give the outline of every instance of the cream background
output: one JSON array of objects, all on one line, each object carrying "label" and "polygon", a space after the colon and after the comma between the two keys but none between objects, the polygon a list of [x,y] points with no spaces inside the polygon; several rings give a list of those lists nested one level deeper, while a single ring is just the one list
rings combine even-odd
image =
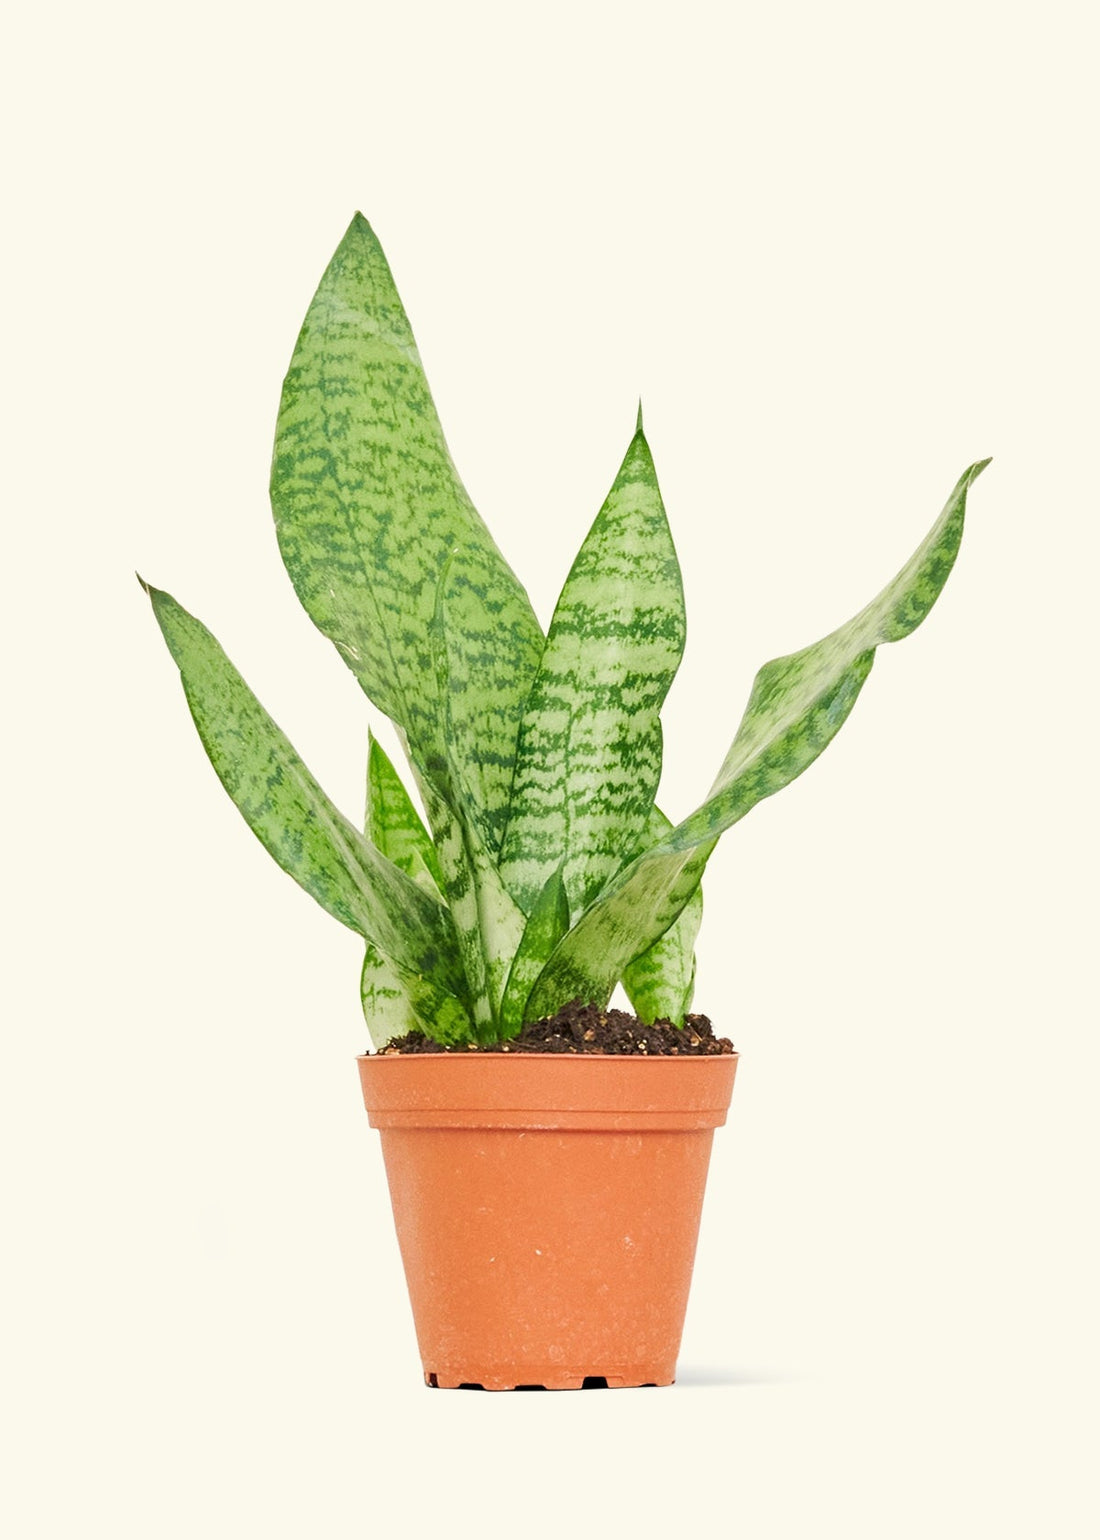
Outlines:
[{"label": "cream background", "polygon": [[[41,7],[9,33],[5,267],[7,790],[7,1008],[3,1074],[5,1531],[15,1537],[349,1537],[370,1534],[724,1531],[750,1537],[1094,1536],[1096,1425],[1095,599],[1097,546],[1096,23],[1085,4],[749,5],[210,5]],[[172,591],[207,621],[342,807],[357,814],[368,714],[350,675],[296,607],[268,522],[266,472],[280,379],[313,286],[355,206],[372,218],[396,270],[460,470],[544,617],[626,446],[639,391],[684,569],[691,638],[669,712],[665,806],[682,815],[710,784],[760,662],[813,639],[861,606],[909,555],[967,462],[990,453],[956,572],[924,631],[882,654],[850,723],[819,765],[726,837],[710,868],[697,997],[743,1051],[730,1124],[718,1137],[678,1387],[605,1396],[435,1396],[422,1389],[376,1145],[357,1096],[357,946],[265,858],[209,772],[132,568]]]}]

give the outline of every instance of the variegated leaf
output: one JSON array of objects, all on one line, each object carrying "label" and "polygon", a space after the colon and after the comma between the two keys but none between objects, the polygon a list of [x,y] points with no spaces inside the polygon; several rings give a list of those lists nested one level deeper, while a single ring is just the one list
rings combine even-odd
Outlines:
[{"label": "variegated leaf", "polygon": [[375,845],[400,869],[437,897],[442,892],[443,880],[435,847],[400,777],[382,746],[370,732],[368,751],[367,804],[367,833]]},{"label": "variegated leaf", "polygon": [[[508,802],[515,766],[517,724],[512,708],[529,686],[533,669],[516,678],[516,658],[537,658],[543,641],[539,629],[534,652],[529,617],[516,608],[508,584],[502,582],[500,557],[475,544],[464,543],[447,556],[440,582],[440,601],[444,607],[446,671],[438,680],[441,720],[447,723],[446,751],[449,764],[461,775],[463,808],[474,824],[481,843],[495,864],[508,812]],[[501,731],[502,710],[511,723],[506,743]]]},{"label": "variegated leaf", "polygon": [[528,997],[545,964],[569,928],[569,906],[560,870],[556,870],[549,877],[529,916],[510,972],[501,1010],[501,1026],[505,1036],[516,1035],[527,1018],[525,1010]]},{"label": "variegated leaf", "polygon": [[540,656],[542,637],[528,599],[475,511],[452,464],[408,322],[381,247],[365,218],[356,215],[321,281],[302,328],[283,389],[272,469],[271,493],[280,550],[299,597],[318,628],[335,643],[372,701],[404,730],[417,761],[434,776],[446,759],[429,633],[438,577],[445,554],[457,544],[479,563],[497,617],[494,711],[482,721],[479,773],[471,787],[480,827],[492,855],[499,845],[512,777],[516,737],[526,695]]},{"label": "variegated leaf", "polygon": [[469,1015],[459,1000],[420,978],[412,977],[392,963],[372,943],[367,943],[361,977],[361,997],[364,1015],[372,1041],[377,1049],[413,1030],[421,1031],[443,1046],[469,1040],[474,1033]]},{"label": "variegated leaf", "polygon": [[[669,929],[624,970],[622,981],[636,1014],[647,1024],[666,1019],[680,1027],[692,1001],[696,968],[694,948],[702,920],[703,908],[702,885],[698,884],[694,892]],[[672,823],[655,808],[651,820],[646,848],[654,845],[672,829]]]},{"label": "variegated leaf", "polygon": [[476,588],[461,579],[467,568],[466,553],[452,553],[440,574],[432,630],[432,642],[446,754],[446,768],[432,777],[413,760],[435,838],[444,880],[444,888],[459,939],[476,1026],[483,1037],[494,1037],[509,971],[524,931],[524,917],[507,890],[485,842],[461,754],[466,740],[451,711],[456,673],[466,655],[464,626],[468,623]]},{"label": "variegated leaf", "polygon": [[280,729],[262,707],[208,629],[167,594],[143,583],[170,651],[179,668],[190,709],[204,747],[217,773],[248,824],[277,862],[333,916],[371,941],[410,977],[430,981],[432,987],[460,997],[465,992],[454,930],[447,910],[381,854],[333,805]]},{"label": "variegated leaf", "polygon": [[872,666],[877,646],[909,636],[928,614],[952,569],[963,533],[967,491],[988,460],[972,465],[958,482],[932,531],[895,579],[852,620],[812,646],[764,665],[757,675],[741,725],[710,794],[698,810],[617,875],[555,950],[532,994],[528,1010],[545,1016],[576,995],[602,1003],[638,949],[662,936],[691,897],[718,837],[765,797],[776,793],[806,769],[831,741],[849,713]]},{"label": "variegated leaf", "polygon": [[[421,1030],[444,1044],[472,1031],[469,1015],[460,1002],[439,992],[433,995],[403,977],[401,971],[368,941],[361,976],[361,1001],[372,1040],[377,1048],[413,1030]],[[376,846],[398,867],[434,896],[439,897],[442,885],[436,852],[404,785],[385,752],[371,732],[369,736],[366,832]]]},{"label": "variegated leaf", "polygon": [[577,557],[558,602],[521,726],[515,781],[501,855],[501,875],[522,909],[529,911],[553,871],[561,867],[572,915],[580,913],[639,843],[651,813],[661,770],[662,740],[659,712],[682,656],[685,628],[682,582],[652,460],[640,423],[614,484]]}]

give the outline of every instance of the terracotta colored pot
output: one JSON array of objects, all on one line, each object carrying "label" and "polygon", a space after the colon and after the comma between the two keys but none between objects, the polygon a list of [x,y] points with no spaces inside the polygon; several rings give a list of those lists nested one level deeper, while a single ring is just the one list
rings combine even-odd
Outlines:
[{"label": "terracotta colored pot", "polygon": [[426,1381],[433,1386],[580,1388],[593,1377],[613,1386],[672,1384],[683,1326],[714,1128],[725,1122],[738,1056],[635,1057],[546,1054],[365,1055],[358,1061],[370,1123],[379,1130]]}]

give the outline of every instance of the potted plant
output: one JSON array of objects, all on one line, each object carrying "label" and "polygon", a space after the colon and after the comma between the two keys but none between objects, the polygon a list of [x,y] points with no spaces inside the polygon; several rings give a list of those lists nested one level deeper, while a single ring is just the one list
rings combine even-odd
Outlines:
[{"label": "potted plant", "polygon": [[[300,334],[282,392],[270,487],[280,550],[300,600],[376,705],[397,727],[428,822],[377,741],[368,744],[366,824],[360,829],[335,807],[205,627],[166,593],[145,584],[209,758],[250,826],[284,870],[366,943],[360,991],[375,1052],[359,1059],[366,1106],[381,1135],[426,1378],[433,1385],[669,1384],[674,1376],[713,1129],[725,1120],[737,1061],[730,1044],[690,1013],[703,869],[721,833],[808,767],[841,727],[869,674],[878,645],[910,635],[939,596],[960,547],[968,489],[987,461],[966,470],[928,536],[893,581],[854,618],[811,646],[763,665],[719,775],[699,808],[675,824],[654,805],[663,755],[659,712],[682,655],[685,631],[682,583],[641,415],[619,471],[571,569],[545,637],[523,590],[474,509],[451,462],[402,304],[372,228],[357,214],[321,280]],[[637,1017],[607,1008],[621,980]]]}]

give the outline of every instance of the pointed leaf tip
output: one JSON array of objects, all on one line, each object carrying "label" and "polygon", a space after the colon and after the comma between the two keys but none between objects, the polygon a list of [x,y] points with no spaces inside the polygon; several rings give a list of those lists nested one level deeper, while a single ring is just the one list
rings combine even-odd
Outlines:
[{"label": "pointed leaf tip", "polygon": [[636,426],[636,434],[644,434],[643,413],[642,400],[639,398],[637,411]]}]

